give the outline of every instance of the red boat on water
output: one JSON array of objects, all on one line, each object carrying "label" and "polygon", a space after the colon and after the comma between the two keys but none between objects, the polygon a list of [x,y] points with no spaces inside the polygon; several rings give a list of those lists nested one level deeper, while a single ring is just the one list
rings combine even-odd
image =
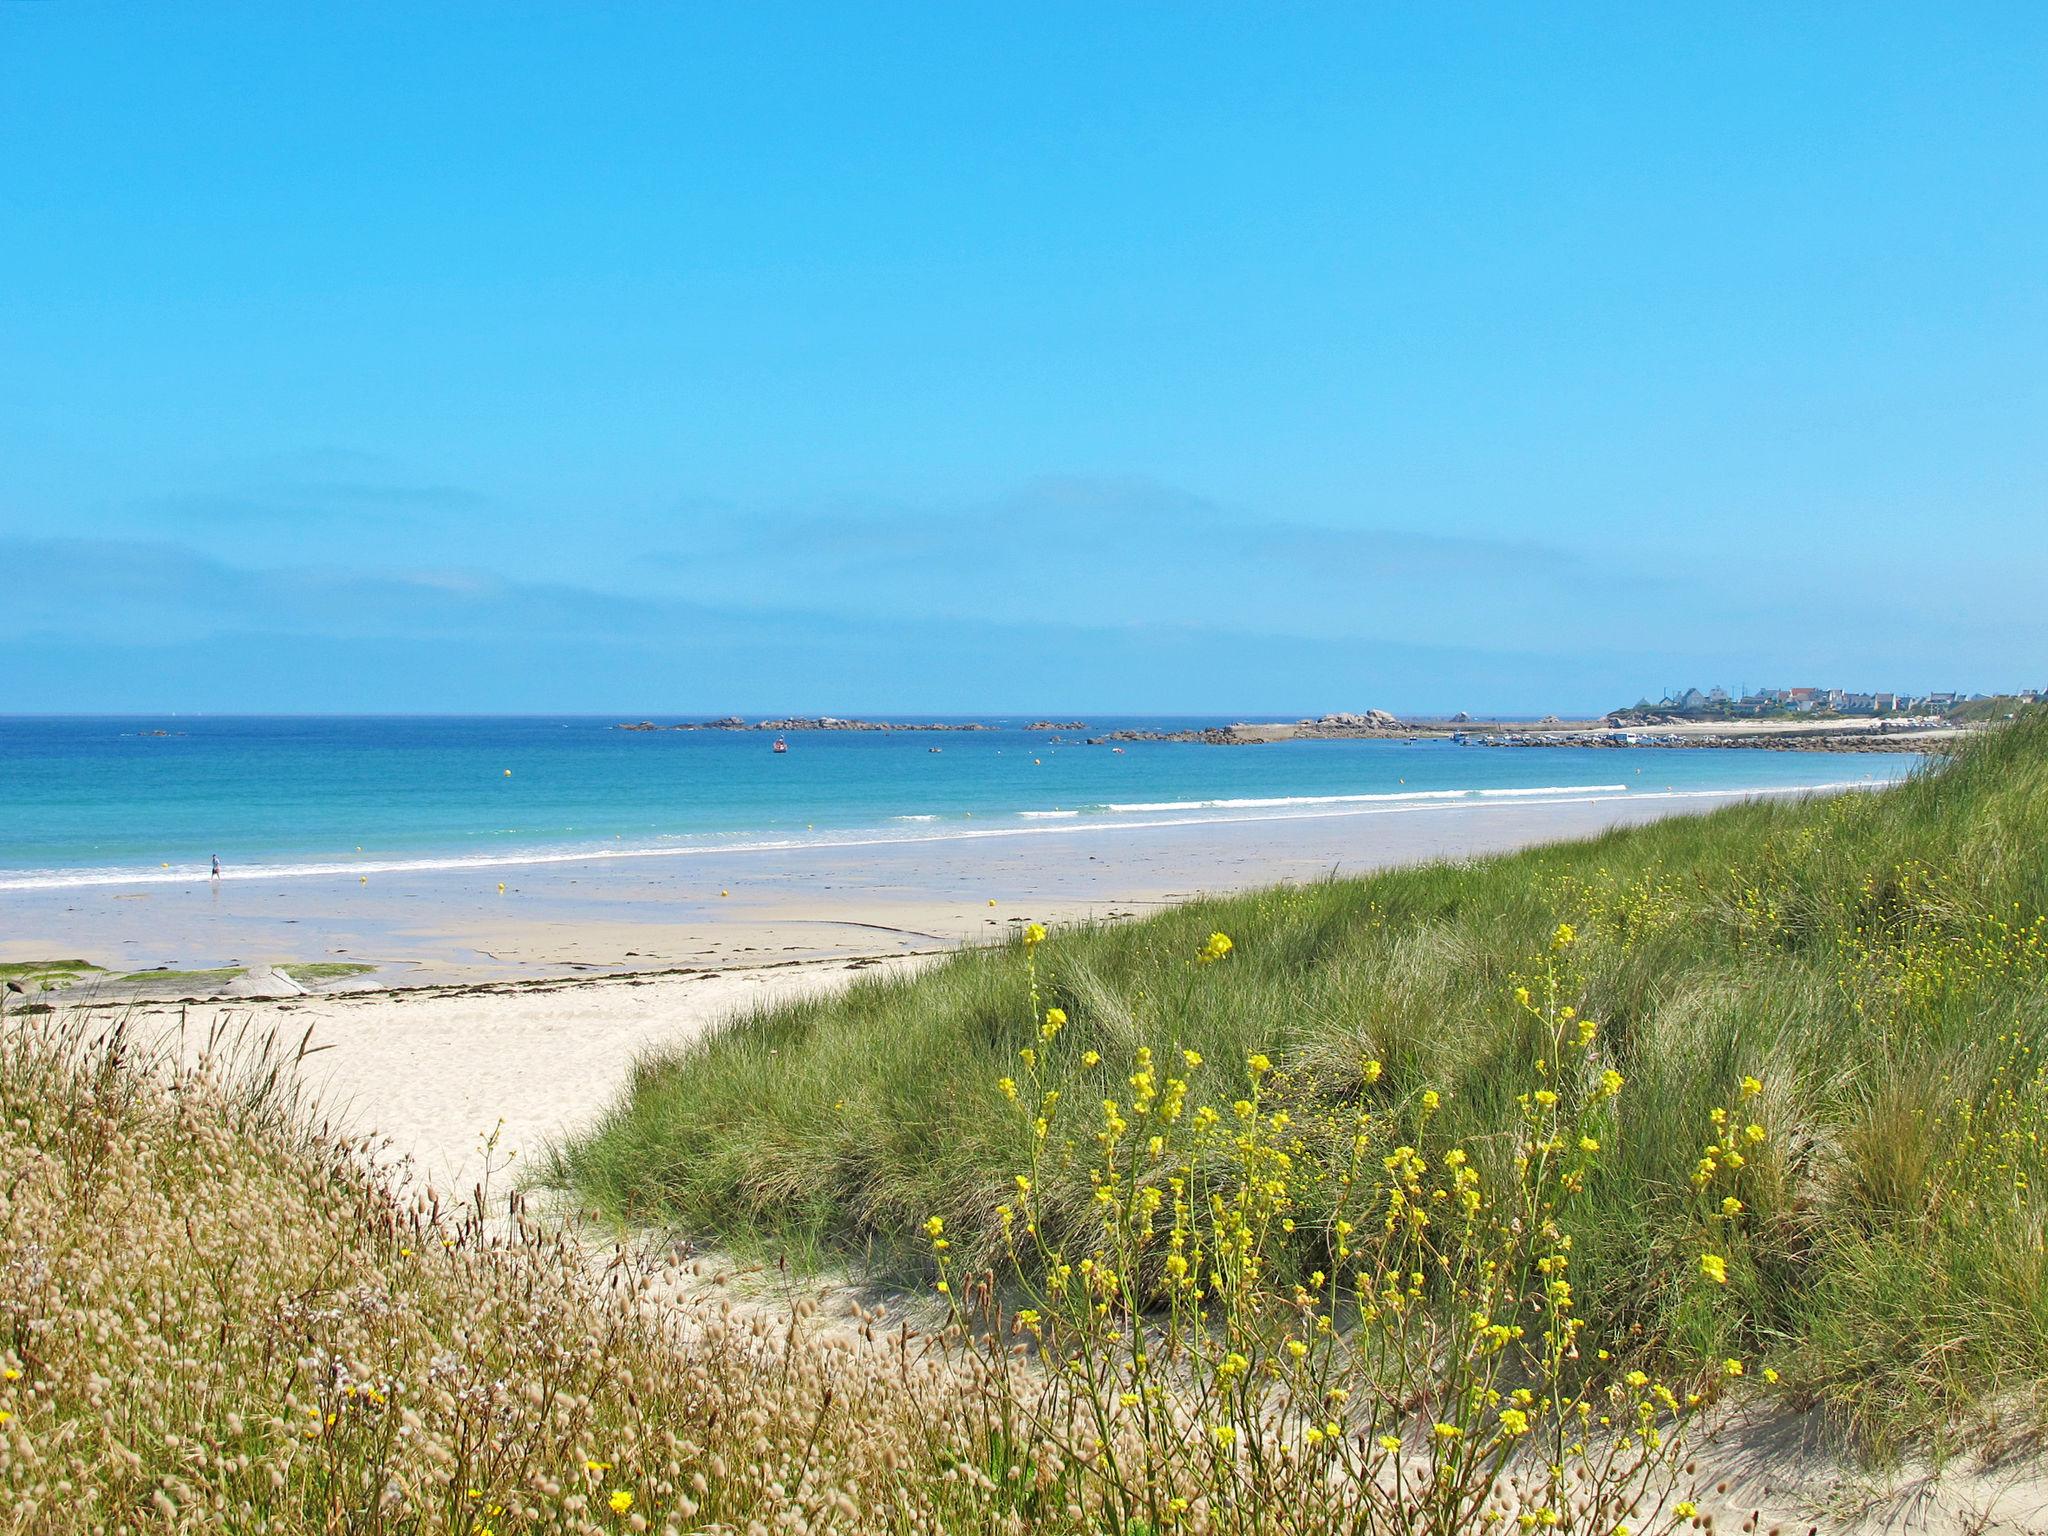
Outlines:
[{"label": "red boat on water", "polygon": [[777,754],[783,754],[788,752],[788,745],[785,739],[777,737],[773,743],[772,747],[772,751]]}]

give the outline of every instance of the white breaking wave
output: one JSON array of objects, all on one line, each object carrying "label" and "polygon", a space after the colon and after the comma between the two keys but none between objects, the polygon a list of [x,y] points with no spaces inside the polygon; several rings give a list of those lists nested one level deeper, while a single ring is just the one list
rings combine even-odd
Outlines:
[{"label": "white breaking wave", "polygon": [[1446,790],[1337,795],[1258,798],[1241,798],[1139,803],[1109,803],[1102,807],[1103,811],[1115,813],[1154,813],[1212,809],[1274,808],[1279,807],[1432,800],[1461,798],[1473,792],[1460,789]]},{"label": "white breaking wave", "polygon": [[1477,795],[1489,797],[1532,796],[1624,792],[1628,786],[1620,784],[1610,785],[1560,786],[1533,788],[1507,788],[1485,789],[1474,791]]},{"label": "white breaking wave", "polygon": [[[1291,820],[1479,810],[1507,805],[1479,798],[1490,791],[1430,791],[1401,796],[1295,797],[1267,802],[1184,803],[1196,809],[1236,809],[1237,815],[1182,814],[1139,820],[1079,819],[1080,811],[1018,813],[1042,820],[1035,825],[966,827],[955,824],[929,831],[821,833],[783,838],[519,851],[505,853],[235,866],[223,871],[222,880],[245,881],[447,872],[655,858],[700,857],[728,854],[835,850],[1041,835],[1139,834],[1166,828]],[[1629,792],[1623,785],[1519,792],[1556,797],[1549,800],[1518,799],[1512,805],[1575,805],[1625,797],[1629,802],[1742,799],[1887,787],[1887,781],[1860,780],[1798,786]],[[0,876],[0,892],[82,888],[205,884],[210,876],[206,866],[163,869],[59,869]]]}]

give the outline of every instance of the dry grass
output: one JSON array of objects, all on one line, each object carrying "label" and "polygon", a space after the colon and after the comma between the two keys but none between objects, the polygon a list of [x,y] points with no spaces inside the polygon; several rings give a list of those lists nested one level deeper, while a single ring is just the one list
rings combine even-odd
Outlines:
[{"label": "dry grass", "polygon": [[991,1526],[996,1493],[977,1472],[987,1448],[969,1368],[908,1335],[813,1342],[799,1330],[707,1301],[652,1301],[663,1277],[622,1264],[598,1271],[567,1242],[399,1198],[364,1169],[345,1139],[305,1124],[287,1055],[260,1041],[221,1042],[197,1071],[139,1058],[121,1033],[93,1038],[61,1018],[14,1021],[0,1045],[4,1236],[0,1241],[0,1531],[443,1532],[809,1529],[893,1531]]}]

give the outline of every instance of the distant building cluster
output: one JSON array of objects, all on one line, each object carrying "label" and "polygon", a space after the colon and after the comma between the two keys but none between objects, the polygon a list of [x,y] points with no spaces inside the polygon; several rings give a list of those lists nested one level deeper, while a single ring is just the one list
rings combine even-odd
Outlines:
[{"label": "distant building cluster", "polygon": [[[1963,705],[1995,696],[1957,692],[1914,694],[1894,692],[1864,692],[1822,687],[1764,688],[1736,695],[1719,686],[1707,689],[1689,688],[1666,695],[1658,700],[1641,699],[1628,713],[1726,718],[1820,713],[1866,717],[1947,715]],[[2031,704],[2048,697],[2048,689],[2030,689],[2004,697]]]}]

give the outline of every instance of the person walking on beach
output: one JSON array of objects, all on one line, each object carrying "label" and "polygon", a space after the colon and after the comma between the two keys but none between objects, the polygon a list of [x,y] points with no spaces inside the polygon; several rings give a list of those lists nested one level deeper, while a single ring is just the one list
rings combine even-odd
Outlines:
[{"label": "person walking on beach", "polygon": [[211,879],[217,882],[221,877],[221,866],[219,858],[216,853],[211,859]]}]

